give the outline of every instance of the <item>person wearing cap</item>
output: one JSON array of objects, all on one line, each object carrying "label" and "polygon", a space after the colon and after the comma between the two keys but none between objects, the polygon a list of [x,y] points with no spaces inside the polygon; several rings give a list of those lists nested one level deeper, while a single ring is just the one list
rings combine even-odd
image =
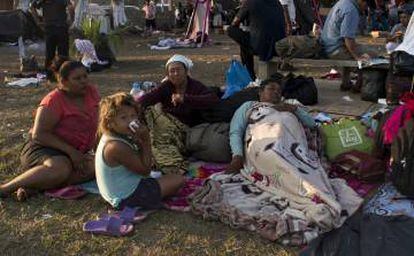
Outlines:
[{"label": "person wearing cap", "polygon": [[[187,128],[203,123],[201,116],[201,111],[205,110],[216,104],[219,100],[216,94],[211,91],[202,83],[189,76],[189,73],[193,65],[192,61],[184,56],[180,55],[173,55],[167,62],[165,66],[167,75],[166,79],[155,89],[139,98],[138,103],[142,109],[144,109],[147,124],[150,129],[152,141],[152,149],[155,160],[164,173],[178,173],[183,174],[187,165],[182,153],[185,153],[185,132]],[[161,106],[161,110],[156,105]]]}]

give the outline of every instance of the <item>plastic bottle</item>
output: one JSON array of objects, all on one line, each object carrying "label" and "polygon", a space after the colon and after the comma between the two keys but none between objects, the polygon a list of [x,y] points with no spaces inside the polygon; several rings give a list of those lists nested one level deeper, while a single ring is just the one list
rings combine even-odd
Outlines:
[{"label": "plastic bottle", "polygon": [[151,81],[144,81],[142,84],[141,89],[146,92],[147,92],[151,91],[155,86],[156,88],[156,83],[155,83]]},{"label": "plastic bottle", "polygon": [[136,102],[143,94],[143,90],[141,88],[141,84],[139,82],[135,82],[132,84],[132,88],[130,92],[130,93],[133,97]]}]

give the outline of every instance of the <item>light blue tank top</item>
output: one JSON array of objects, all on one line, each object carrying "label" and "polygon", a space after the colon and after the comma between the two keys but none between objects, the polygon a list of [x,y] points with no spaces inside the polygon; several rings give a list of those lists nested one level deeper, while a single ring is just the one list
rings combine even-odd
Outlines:
[{"label": "light blue tank top", "polygon": [[96,178],[99,190],[102,197],[114,207],[118,207],[121,201],[125,199],[131,195],[136,189],[138,187],[139,183],[143,176],[128,170],[127,168],[121,165],[115,167],[111,167],[106,164],[103,155],[103,150],[107,142],[115,140],[123,142],[129,146],[133,149],[135,148],[127,141],[121,138],[105,135],[103,135],[100,140],[96,153],[95,160]]}]

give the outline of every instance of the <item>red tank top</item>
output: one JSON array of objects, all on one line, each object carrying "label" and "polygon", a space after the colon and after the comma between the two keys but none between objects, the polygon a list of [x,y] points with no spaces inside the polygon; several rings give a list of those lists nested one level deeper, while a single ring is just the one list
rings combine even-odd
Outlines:
[{"label": "red tank top", "polygon": [[40,106],[47,108],[56,114],[59,120],[54,129],[55,134],[67,143],[83,153],[85,153],[93,148],[95,144],[96,135],[98,123],[98,113],[100,97],[96,87],[91,85],[87,87],[84,97],[84,108],[82,109],[67,100],[63,92],[57,89],[52,91],[42,99]]}]

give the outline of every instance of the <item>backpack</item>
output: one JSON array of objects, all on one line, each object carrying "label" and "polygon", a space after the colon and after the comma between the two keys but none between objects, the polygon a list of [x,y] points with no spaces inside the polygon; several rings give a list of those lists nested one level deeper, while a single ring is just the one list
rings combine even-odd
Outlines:
[{"label": "backpack", "polygon": [[187,131],[186,142],[186,148],[189,153],[194,157],[200,160],[211,162],[224,163],[229,163],[232,158],[229,142],[229,131],[230,127],[229,123],[205,123],[198,125],[191,128]]},{"label": "backpack", "polygon": [[318,91],[315,84],[313,77],[306,77],[300,75],[296,77],[290,72],[283,80],[282,85],[283,89],[282,94],[285,99],[295,99],[304,105],[313,105],[318,103]]},{"label": "backpack", "polygon": [[406,122],[405,126],[400,128],[397,138],[393,142],[391,146],[391,156],[393,160],[391,167],[392,171],[391,176],[391,180],[394,185],[400,193],[406,196],[414,198],[414,119],[412,118]]},{"label": "backpack", "polygon": [[401,75],[414,75],[414,56],[404,51],[394,51],[391,56],[392,61],[391,62],[391,68],[394,74]]},{"label": "backpack", "polygon": [[368,101],[377,102],[378,98],[384,98],[385,96],[385,84],[387,73],[382,71],[369,69],[363,69],[362,72],[363,82],[361,90],[361,99],[365,101]]}]

